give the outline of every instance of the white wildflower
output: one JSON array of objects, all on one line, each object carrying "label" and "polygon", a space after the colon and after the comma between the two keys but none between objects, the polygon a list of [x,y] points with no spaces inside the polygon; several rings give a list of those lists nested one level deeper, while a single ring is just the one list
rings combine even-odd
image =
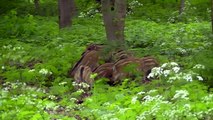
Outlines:
[{"label": "white wildflower", "polygon": [[201,64],[197,64],[192,68],[197,69],[205,69],[205,66]]},{"label": "white wildflower", "polygon": [[142,91],[138,93],[137,94],[137,95],[141,95],[146,93]]},{"label": "white wildflower", "polygon": [[74,86],[78,86],[78,83],[74,82],[72,82],[73,87]]},{"label": "white wildflower", "polygon": [[84,93],[86,92],[82,89],[78,89],[76,92],[80,94]]},{"label": "white wildflower", "polygon": [[186,74],[183,76],[183,80],[184,79],[189,82],[192,82],[193,81],[192,76],[191,74]]},{"label": "white wildflower", "polygon": [[35,94],[30,95],[35,98],[38,96]]},{"label": "white wildflower", "polygon": [[[127,110],[130,110],[132,108],[120,108],[118,113],[124,114]],[[111,118],[110,120],[112,120]],[[119,119],[118,118],[118,120],[119,120]]]},{"label": "white wildflower", "polygon": [[56,99],[56,96],[52,95],[49,95],[48,98],[53,99],[51,100]]},{"label": "white wildflower", "polygon": [[163,99],[163,96],[160,95],[152,96],[148,95],[146,96],[142,99],[146,101],[144,102],[146,102],[155,101],[153,100],[158,101]]},{"label": "white wildflower", "polygon": [[75,98],[69,98],[71,99],[69,100],[74,102],[78,100]]},{"label": "white wildflower", "polygon": [[168,66],[168,63],[164,63],[164,64],[160,66],[163,68],[164,68]]},{"label": "white wildflower", "polygon": [[180,69],[180,67],[173,67],[172,70],[176,73],[178,73]]},{"label": "white wildflower", "polygon": [[185,54],[187,51],[185,49],[181,48],[177,48],[177,50],[178,50],[183,54]]},{"label": "white wildflower", "polygon": [[160,46],[164,46],[165,44],[165,42],[163,42],[163,44],[162,42]]},{"label": "white wildflower", "polygon": [[105,106],[109,106],[111,104],[108,102],[106,102],[102,105]]},{"label": "white wildflower", "polygon": [[5,68],[5,66],[4,66],[1,67],[3,71]]},{"label": "white wildflower", "polygon": [[77,85],[83,88],[89,88],[90,86],[90,85],[84,82],[82,82],[79,84]]},{"label": "white wildflower", "polygon": [[166,78],[170,73],[170,70],[164,70],[163,73]]},{"label": "white wildflower", "polygon": [[132,104],[135,104],[138,98],[137,96],[134,96],[131,101]]},{"label": "white wildflower", "polygon": [[195,76],[199,79],[197,80],[203,81],[203,78],[200,76]]},{"label": "white wildflower", "polygon": [[185,104],[184,107],[186,109],[190,109],[191,108],[190,104]]},{"label": "white wildflower", "polygon": [[153,98],[149,95],[146,96],[142,99],[146,101],[151,101],[152,99]]},{"label": "white wildflower", "polygon": [[52,109],[57,105],[53,102],[49,102],[45,104],[46,109]]},{"label": "white wildflower", "polygon": [[148,78],[153,78],[158,76],[162,74],[162,70],[161,67],[154,67],[151,71],[151,72],[148,76]]},{"label": "white wildflower", "polygon": [[213,101],[213,94],[209,94],[209,95],[202,98],[203,103],[204,102],[208,102],[209,100],[209,102]]},{"label": "white wildflower", "polygon": [[62,82],[58,84],[61,86],[62,85],[66,85],[68,83],[66,82]]},{"label": "white wildflower", "polygon": [[179,79],[179,77],[175,76],[169,77],[169,80],[166,82],[172,83],[174,81]]},{"label": "white wildflower", "polygon": [[35,70],[36,69],[32,69],[27,72],[34,72]]},{"label": "white wildflower", "polygon": [[175,62],[170,62],[170,65],[173,66],[177,66],[179,65]]},{"label": "white wildflower", "polygon": [[149,78],[154,78],[154,73],[152,71],[147,77],[147,78],[151,79]]},{"label": "white wildflower", "polygon": [[47,69],[42,68],[39,72],[41,74],[45,75],[50,74],[51,76],[52,72],[47,70]]},{"label": "white wildflower", "polygon": [[186,99],[190,99],[188,97],[189,94],[187,90],[176,90],[176,94],[173,96],[172,100],[174,100],[178,98],[184,99],[188,100]]},{"label": "white wildflower", "polygon": [[151,90],[147,93],[150,94],[156,92],[158,90],[152,89],[154,90]]}]

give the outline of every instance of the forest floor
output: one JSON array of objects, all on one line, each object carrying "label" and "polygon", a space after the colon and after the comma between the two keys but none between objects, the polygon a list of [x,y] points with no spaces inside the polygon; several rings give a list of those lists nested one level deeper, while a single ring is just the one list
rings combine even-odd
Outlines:
[{"label": "forest floor", "polygon": [[124,120],[151,120],[155,119],[160,120],[166,120],[171,119],[180,120],[211,120],[213,117],[213,83],[212,68],[213,70],[212,36],[209,22],[175,23],[158,23],[150,21],[127,19],[126,22],[125,35],[126,43],[130,51],[139,57],[150,55],[155,56],[160,63],[160,71],[154,74],[159,78],[147,84],[142,84],[140,80],[141,76],[133,80],[128,78],[123,80],[121,84],[114,86],[107,85],[107,79],[100,79],[96,80],[91,96],[86,98],[82,104],[76,104],[76,100],[79,98],[83,91],[74,89],[73,79],[67,77],[67,72],[79,59],[86,46],[92,43],[106,43],[105,33],[103,23],[97,19],[75,19],[72,28],[65,29],[59,32],[57,24],[54,17],[49,22],[47,18],[28,16],[24,18],[19,18],[9,15],[0,20],[1,31],[0,52],[0,81],[1,85],[0,106],[0,113],[3,120],[42,120],[56,119],[65,120],[79,119]]}]

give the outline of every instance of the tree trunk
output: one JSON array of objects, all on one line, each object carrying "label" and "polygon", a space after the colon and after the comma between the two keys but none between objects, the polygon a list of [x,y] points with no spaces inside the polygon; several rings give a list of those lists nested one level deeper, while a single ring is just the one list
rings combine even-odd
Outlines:
[{"label": "tree trunk", "polygon": [[71,1],[70,5],[71,3],[71,17],[73,17],[77,15],[77,9],[75,4],[75,0],[71,0],[70,3]]},{"label": "tree trunk", "polygon": [[212,20],[211,19],[212,25],[212,35],[213,33],[213,0],[212,0],[211,7],[211,18]]},{"label": "tree trunk", "polygon": [[180,3],[180,7],[179,12],[180,16],[184,11],[185,4],[185,0],[181,0]]},{"label": "tree trunk", "polygon": [[106,32],[107,40],[112,41],[118,40],[119,41],[123,41],[124,39],[124,27],[125,22],[124,22],[126,11],[126,0],[103,0],[101,1],[102,7],[103,19],[105,27]]},{"label": "tree trunk", "polygon": [[39,10],[40,6],[39,8],[40,4],[39,6],[39,0],[34,0],[35,12],[37,14],[39,14]]},{"label": "tree trunk", "polygon": [[72,21],[72,16],[73,12],[72,10],[76,9],[72,7],[74,6],[75,8],[74,1],[75,0],[58,0],[59,14],[59,28],[62,28],[71,26],[72,22],[71,19]]},{"label": "tree trunk", "polygon": [[126,4],[125,0],[115,0],[115,19],[114,19],[116,31],[115,32],[116,38],[119,40],[124,40],[124,32],[125,22],[126,8]]}]

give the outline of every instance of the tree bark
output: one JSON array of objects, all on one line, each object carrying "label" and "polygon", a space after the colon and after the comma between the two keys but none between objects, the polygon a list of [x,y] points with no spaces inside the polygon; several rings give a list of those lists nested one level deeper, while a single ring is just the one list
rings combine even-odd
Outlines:
[{"label": "tree bark", "polygon": [[114,13],[111,9],[111,4],[110,0],[102,0],[101,2],[102,6],[102,10],[104,25],[105,25],[106,35],[108,40],[116,40],[116,38],[114,34],[115,32],[115,27],[113,22],[114,14]]},{"label": "tree bark", "polygon": [[118,40],[119,41],[123,41],[124,39],[124,28],[126,11],[126,0],[102,0],[101,2],[102,6],[102,10],[103,18],[104,23],[106,32],[107,40],[112,41]]},{"label": "tree bark", "polygon": [[58,0],[59,14],[59,28],[62,29],[60,28],[70,27],[72,23],[72,15],[74,14],[73,11],[75,8],[74,0]]},{"label": "tree bark", "polygon": [[124,40],[124,31],[125,23],[126,7],[127,7],[126,4],[125,0],[115,0],[115,19],[114,19],[116,31],[115,32],[116,38],[119,40]]},{"label": "tree bark", "polygon": [[40,6],[39,4],[39,0],[34,0],[35,12],[37,14],[39,14],[39,10]]},{"label": "tree bark", "polygon": [[212,0],[211,7],[211,18],[212,20],[211,19],[212,25],[212,35],[213,33],[213,0]]},{"label": "tree bark", "polygon": [[181,0],[180,3],[180,7],[179,12],[180,16],[184,11],[185,5],[185,0]]},{"label": "tree bark", "polygon": [[70,3],[71,1],[70,5],[71,3],[71,16],[72,18],[77,15],[77,8],[75,4],[75,0],[71,0]]}]

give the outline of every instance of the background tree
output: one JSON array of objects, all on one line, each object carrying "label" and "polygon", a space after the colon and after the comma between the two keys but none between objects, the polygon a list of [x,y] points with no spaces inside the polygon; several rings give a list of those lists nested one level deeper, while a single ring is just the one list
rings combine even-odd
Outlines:
[{"label": "background tree", "polygon": [[39,8],[40,4],[39,6],[39,0],[34,0],[35,9],[35,13],[38,14],[39,14]]},{"label": "background tree", "polygon": [[107,39],[110,41],[119,40],[119,41],[123,41],[124,39],[124,32],[126,9],[126,0],[103,0],[101,1],[102,7],[103,19],[105,27]]},{"label": "background tree", "polygon": [[179,13],[181,15],[183,13],[185,5],[185,0],[180,0],[180,4]]},{"label": "background tree", "polygon": [[74,0],[60,0],[58,1],[59,11],[59,28],[63,28],[66,27],[71,26],[72,22],[72,18],[76,10],[76,6],[75,5]]},{"label": "background tree", "polygon": [[212,0],[211,9],[211,13],[212,25],[212,34],[213,32],[213,0]]}]

